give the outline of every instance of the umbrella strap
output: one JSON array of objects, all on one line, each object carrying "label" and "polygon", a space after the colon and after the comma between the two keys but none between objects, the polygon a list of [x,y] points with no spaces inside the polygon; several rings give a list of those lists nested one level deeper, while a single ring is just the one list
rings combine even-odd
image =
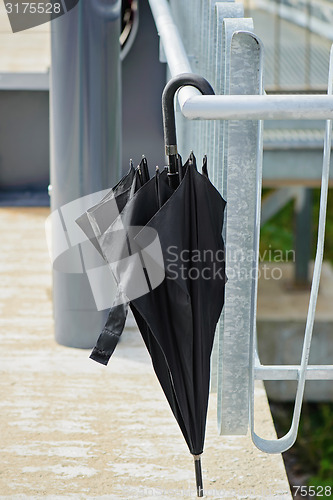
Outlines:
[{"label": "umbrella strap", "polygon": [[129,303],[125,302],[111,307],[106,323],[90,356],[91,359],[107,366],[107,364],[119,341],[121,335],[124,329],[127,316]]}]

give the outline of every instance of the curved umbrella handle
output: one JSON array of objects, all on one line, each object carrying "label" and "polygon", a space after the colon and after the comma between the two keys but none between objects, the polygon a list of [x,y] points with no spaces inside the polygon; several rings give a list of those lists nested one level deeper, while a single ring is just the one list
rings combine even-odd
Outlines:
[{"label": "curved umbrella handle", "polygon": [[169,160],[169,169],[168,167],[169,182],[172,187],[176,187],[178,184],[177,153],[176,130],[174,108],[174,97],[177,90],[184,86],[189,85],[195,87],[204,95],[214,95],[214,90],[206,79],[198,75],[190,73],[185,73],[179,75],[168,82],[165,87],[162,96],[162,107],[163,119],[164,137],[166,154]]}]

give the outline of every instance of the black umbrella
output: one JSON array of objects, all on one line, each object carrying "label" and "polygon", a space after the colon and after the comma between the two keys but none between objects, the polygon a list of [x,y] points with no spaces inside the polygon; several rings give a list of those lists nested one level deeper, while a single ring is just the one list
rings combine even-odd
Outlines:
[{"label": "black umbrella", "polygon": [[[200,459],[203,449],[209,391],[210,359],[216,325],[223,307],[225,278],[224,263],[224,247],[221,235],[225,202],[208,179],[206,161],[203,166],[203,175],[197,171],[193,153],[183,167],[177,151],[174,118],[173,98],[177,89],[185,85],[193,85],[204,93],[213,94],[211,87],[203,78],[187,73],[170,81],[163,92],[163,113],[166,149],[169,160],[169,168],[160,172],[137,189],[133,189],[118,217],[113,219],[105,231],[94,233],[105,259],[110,263],[115,263],[114,270],[120,291],[116,308],[111,310],[107,323],[91,355],[94,360],[107,364],[124,325],[124,317],[129,304],[151,357],[153,366],[168,401],[195,461],[198,496],[203,494]],[[147,286],[145,293],[131,295],[135,283],[126,264],[130,255],[139,255]]]}]

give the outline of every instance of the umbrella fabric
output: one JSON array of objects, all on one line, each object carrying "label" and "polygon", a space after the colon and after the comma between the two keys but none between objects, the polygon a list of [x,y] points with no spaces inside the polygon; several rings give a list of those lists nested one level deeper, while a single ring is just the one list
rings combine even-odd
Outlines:
[{"label": "umbrella fabric", "polygon": [[[136,252],[147,247],[147,227],[157,232],[162,253],[165,277],[158,287],[149,286],[152,276],[147,275],[148,291],[127,301],[125,308],[129,302],[152,361],[153,367],[190,450],[193,455],[200,455],[203,449],[209,389],[210,367],[210,358],[216,325],[223,306],[225,279],[223,239],[221,235],[225,202],[206,176],[199,173],[195,166],[195,159],[193,154],[182,168],[183,177],[176,191],[169,187],[166,171],[162,172],[142,186],[127,203],[119,216],[102,235],[96,237],[107,262],[120,262],[128,250],[127,233],[131,231],[130,243]],[[110,330],[123,328],[112,310],[108,329],[102,333],[91,356],[95,360],[106,364],[113,350],[113,343],[110,349]],[[155,270],[161,266],[157,258]],[[121,277],[118,276],[119,284],[121,289]]]}]

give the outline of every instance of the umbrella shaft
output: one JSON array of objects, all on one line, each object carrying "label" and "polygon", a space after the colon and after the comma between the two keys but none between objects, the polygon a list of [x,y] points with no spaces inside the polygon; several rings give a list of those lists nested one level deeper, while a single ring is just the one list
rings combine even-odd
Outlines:
[{"label": "umbrella shaft", "polygon": [[175,189],[178,187],[179,183],[179,176],[177,160],[177,156],[175,155],[169,155],[169,163],[168,174],[169,186]]}]

